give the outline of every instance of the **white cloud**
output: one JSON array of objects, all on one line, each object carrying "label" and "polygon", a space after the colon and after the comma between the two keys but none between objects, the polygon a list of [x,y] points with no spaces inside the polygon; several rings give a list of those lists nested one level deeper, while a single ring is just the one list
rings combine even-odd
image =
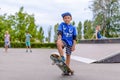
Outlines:
[{"label": "white cloud", "polygon": [[61,14],[64,12],[71,12],[71,13],[73,17],[73,19],[76,23],[76,25],[79,21],[83,21],[82,22],[87,19],[92,19],[92,14],[88,8],[89,4],[90,5],[89,1],[91,0],[1,0],[0,3],[0,14],[8,13],[9,14],[13,14],[18,11],[21,6],[25,7],[24,8],[24,11],[30,14],[34,14],[35,15],[36,23],[42,26],[44,26],[45,30],[47,29],[46,24],[47,26],[54,25],[57,23],[63,22],[62,21]]},{"label": "white cloud", "polygon": [[[24,6],[24,10],[29,13],[32,14],[34,14],[36,19],[36,21],[37,23],[42,22],[42,24],[48,24],[48,26],[51,22],[51,24],[55,24],[60,21],[61,21],[61,13],[68,11],[72,13],[73,17],[73,20],[78,22],[79,21],[83,21],[88,18],[89,19],[91,19],[91,14],[89,10],[85,10],[87,7],[88,9],[89,1],[90,0],[49,0],[51,1],[47,0],[30,0],[32,1],[28,0],[3,0],[5,1],[0,1],[1,12],[4,13],[14,13],[18,11],[21,6]],[[87,18],[86,16],[87,14]]]}]

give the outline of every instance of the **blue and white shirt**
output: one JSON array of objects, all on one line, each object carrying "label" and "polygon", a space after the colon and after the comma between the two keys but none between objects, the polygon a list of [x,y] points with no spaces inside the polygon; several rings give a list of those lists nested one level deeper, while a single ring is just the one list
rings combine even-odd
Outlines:
[{"label": "blue and white shirt", "polygon": [[73,41],[74,39],[77,35],[76,29],[73,25],[64,23],[63,21],[59,26],[58,29],[58,31],[62,32],[62,36],[61,34],[62,38],[62,39],[65,43],[66,42],[67,45],[72,46],[73,45]]},{"label": "blue and white shirt", "polygon": [[26,42],[30,42],[30,38],[32,37],[31,34],[27,33],[29,34],[25,34],[26,38]]}]

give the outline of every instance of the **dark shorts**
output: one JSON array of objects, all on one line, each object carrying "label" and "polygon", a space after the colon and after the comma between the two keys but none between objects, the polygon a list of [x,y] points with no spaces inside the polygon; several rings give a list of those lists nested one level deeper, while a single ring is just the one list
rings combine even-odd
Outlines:
[{"label": "dark shorts", "polygon": [[71,49],[72,47],[68,45],[63,41],[62,41],[64,45],[64,46],[66,49],[66,53],[67,55],[71,55],[71,51],[72,53]]}]

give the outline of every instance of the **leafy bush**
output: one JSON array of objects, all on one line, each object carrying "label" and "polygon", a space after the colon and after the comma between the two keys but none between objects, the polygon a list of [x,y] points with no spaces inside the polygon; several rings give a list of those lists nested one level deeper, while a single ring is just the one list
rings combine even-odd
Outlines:
[{"label": "leafy bush", "polygon": [[[35,43],[31,43],[31,47],[34,48],[56,48],[56,44],[54,43],[37,43],[33,42]],[[11,42],[10,44],[11,46],[9,47],[14,48],[25,48],[26,46],[25,42]],[[4,47],[4,42],[0,42],[0,47]]]}]

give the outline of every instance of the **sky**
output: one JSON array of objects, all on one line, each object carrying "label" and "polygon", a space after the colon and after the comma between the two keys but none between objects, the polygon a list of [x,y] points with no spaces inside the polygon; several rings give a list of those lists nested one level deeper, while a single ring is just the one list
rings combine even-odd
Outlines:
[{"label": "sky", "polygon": [[91,2],[91,0],[0,0],[0,15],[5,14],[3,13],[11,14],[15,14],[16,11],[17,13],[22,5],[24,8],[24,12],[27,12],[29,14],[34,14],[35,18],[36,21],[34,22],[38,25],[42,26],[46,34],[45,34],[47,37],[47,32],[49,27],[52,26],[53,26],[57,23],[61,23],[63,21],[61,15],[62,13],[66,12],[70,12],[72,15],[72,20],[75,21],[76,25],[77,25],[79,21],[82,21],[83,22],[88,19],[88,20],[92,20],[92,12],[88,7],[90,6]]}]

